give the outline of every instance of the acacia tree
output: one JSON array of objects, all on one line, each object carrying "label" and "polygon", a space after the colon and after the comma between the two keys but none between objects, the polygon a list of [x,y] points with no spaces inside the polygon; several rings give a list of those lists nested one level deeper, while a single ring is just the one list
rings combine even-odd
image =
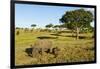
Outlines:
[{"label": "acacia tree", "polygon": [[79,37],[79,33],[82,28],[86,28],[87,26],[87,29],[90,25],[90,22],[94,21],[93,20],[93,14],[89,11],[87,11],[83,9],[77,9],[79,10],[69,11],[68,11],[64,14],[60,20],[61,22],[66,24],[67,26],[68,27],[66,28],[73,29],[76,31],[76,39],[80,38]]},{"label": "acacia tree", "polygon": [[31,33],[36,26],[36,24],[32,24],[31,26],[33,29],[31,31]]},{"label": "acacia tree", "polygon": [[49,24],[44,27],[49,28],[53,27],[53,24]]},{"label": "acacia tree", "polygon": [[55,26],[52,27],[57,31],[59,27],[59,25],[55,25]]},{"label": "acacia tree", "polygon": [[36,24],[32,24],[31,27],[34,27],[32,28],[36,27]]},{"label": "acacia tree", "polygon": [[46,27],[49,32],[50,30],[48,29],[53,28],[53,24],[49,24],[44,27]]}]

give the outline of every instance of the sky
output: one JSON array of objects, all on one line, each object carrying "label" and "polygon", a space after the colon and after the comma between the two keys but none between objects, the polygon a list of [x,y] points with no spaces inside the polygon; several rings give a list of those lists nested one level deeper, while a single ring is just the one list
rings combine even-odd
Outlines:
[{"label": "sky", "polygon": [[[80,7],[66,7],[62,6],[64,7],[58,6],[52,6],[40,5],[36,5],[22,4],[15,4],[15,27],[32,28],[31,27],[32,24],[36,24],[38,28],[44,28],[45,26],[46,25],[51,23],[55,25],[60,24],[59,21],[59,20],[66,11],[77,10],[75,9],[79,9],[82,7],[78,8]],[[92,12],[94,11],[90,8],[86,8],[86,10],[92,10]],[[93,27],[94,23],[94,22],[92,22],[91,24]]]}]

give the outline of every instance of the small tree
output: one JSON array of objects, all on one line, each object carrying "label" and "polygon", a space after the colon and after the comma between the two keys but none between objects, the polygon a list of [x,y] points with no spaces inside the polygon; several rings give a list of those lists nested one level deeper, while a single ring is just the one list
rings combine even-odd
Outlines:
[{"label": "small tree", "polygon": [[32,24],[31,27],[35,28],[36,26],[36,24]]},{"label": "small tree", "polygon": [[20,27],[16,27],[16,29],[20,29]]},{"label": "small tree", "polygon": [[93,14],[89,11],[87,11],[83,9],[79,9],[77,10],[71,11],[67,11],[62,17],[60,20],[61,22],[66,24],[67,26],[67,28],[72,29],[74,29],[76,32],[76,39],[80,38],[79,37],[79,35],[80,29],[81,29],[85,27],[89,28],[88,27],[90,26],[90,22],[94,21],[93,20]]},{"label": "small tree", "polygon": [[16,33],[16,35],[19,35],[20,34],[19,29]]},{"label": "small tree", "polygon": [[53,24],[49,24],[44,27],[49,28],[53,27]]},{"label": "small tree", "polygon": [[24,32],[28,32],[29,30],[29,28],[24,28]]},{"label": "small tree", "polygon": [[59,25],[55,25],[55,26],[52,27],[57,31],[59,27]]},{"label": "small tree", "polygon": [[53,27],[53,24],[49,24],[45,26],[48,30]]},{"label": "small tree", "polygon": [[36,24],[32,24],[31,26],[32,28],[31,33],[33,30],[36,26]]}]

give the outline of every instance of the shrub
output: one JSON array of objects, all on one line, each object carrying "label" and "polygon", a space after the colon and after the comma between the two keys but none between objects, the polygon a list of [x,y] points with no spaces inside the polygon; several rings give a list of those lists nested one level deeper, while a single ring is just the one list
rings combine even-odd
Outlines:
[{"label": "shrub", "polygon": [[21,33],[18,31],[17,30],[16,35],[19,35]]}]

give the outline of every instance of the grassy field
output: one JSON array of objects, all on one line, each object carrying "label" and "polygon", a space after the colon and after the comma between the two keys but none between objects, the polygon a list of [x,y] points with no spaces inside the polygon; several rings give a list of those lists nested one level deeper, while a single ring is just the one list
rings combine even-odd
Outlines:
[{"label": "grassy field", "polygon": [[[15,64],[18,65],[23,65],[38,64],[43,64],[58,63],[63,63],[67,62],[65,63],[76,62],[92,61],[94,61],[94,38],[90,38],[92,37],[92,33],[89,33],[81,34],[78,36],[84,36],[87,38],[81,38],[77,40],[76,39],[75,37],[71,37],[72,33],[62,33],[58,35],[57,35],[53,32],[40,32],[35,30],[32,32],[25,32],[22,30],[20,30],[20,34],[19,35],[15,35]],[[33,46],[34,44],[37,40],[41,40],[36,37],[40,37],[41,36],[47,36],[51,38],[45,40],[50,40],[54,43],[53,44],[52,46],[54,47],[58,47],[60,50],[58,55],[55,59],[54,56],[55,55],[49,54],[46,53],[41,56],[41,55],[37,57],[32,57],[28,56],[26,52],[25,53],[25,49],[30,47],[31,43]]]}]

